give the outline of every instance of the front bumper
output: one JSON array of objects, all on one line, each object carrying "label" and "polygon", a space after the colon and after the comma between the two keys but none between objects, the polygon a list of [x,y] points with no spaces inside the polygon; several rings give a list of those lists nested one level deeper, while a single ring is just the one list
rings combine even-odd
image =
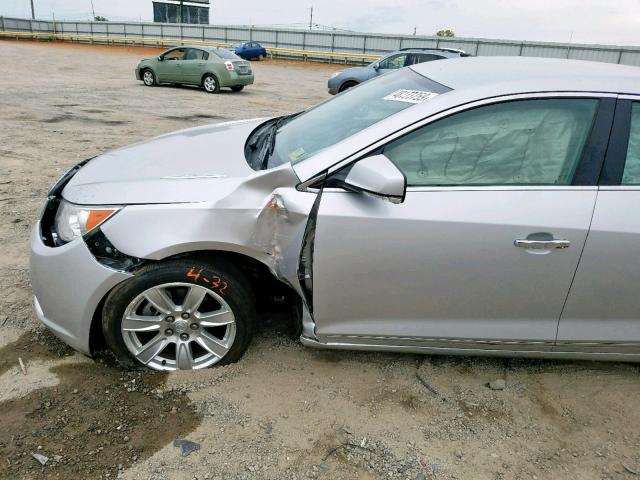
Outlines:
[{"label": "front bumper", "polygon": [[141,73],[141,71],[140,67],[136,67],[135,72],[135,76],[137,80],[142,80]]},{"label": "front bumper", "polygon": [[115,285],[131,277],[128,273],[120,272],[101,265],[93,256],[82,239],[77,239],[63,246],[52,248],[44,244],[40,235],[40,221],[35,225],[31,238],[30,270],[36,314],[39,320],[61,339],[75,349],[87,354],[91,354],[89,341],[92,318],[100,302]]}]

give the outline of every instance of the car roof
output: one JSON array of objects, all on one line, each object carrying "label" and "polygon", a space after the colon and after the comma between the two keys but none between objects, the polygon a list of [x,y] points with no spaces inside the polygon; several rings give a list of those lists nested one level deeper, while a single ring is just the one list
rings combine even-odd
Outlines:
[{"label": "car roof", "polygon": [[190,48],[203,50],[207,51],[211,51],[215,52],[215,51],[220,49],[229,51],[229,52],[233,53],[229,48],[213,46],[201,45],[194,45],[186,44],[184,45],[180,45],[172,48],[172,49],[181,48]]},{"label": "car roof", "polygon": [[525,57],[470,57],[449,59],[445,62],[429,62],[417,64],[410,67],[416,72],[454,90],[471,88],[491,90],[498,94],[505,94],[550,91],[581,91],[640,94],[640,68],[636,67],[599,62],[560,59]]}]

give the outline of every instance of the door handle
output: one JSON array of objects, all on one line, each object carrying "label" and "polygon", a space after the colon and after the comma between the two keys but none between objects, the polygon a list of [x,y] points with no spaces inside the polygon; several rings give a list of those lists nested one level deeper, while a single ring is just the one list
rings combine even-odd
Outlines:
[{"label": "door handle", "polygon": [[537,249],[544,250],[557,249],[561,249],[568,248],[571,243],[569,240],[565,239],[537,240],[521,239],[516,239],[513,244],[517,247],[528,249]]}]

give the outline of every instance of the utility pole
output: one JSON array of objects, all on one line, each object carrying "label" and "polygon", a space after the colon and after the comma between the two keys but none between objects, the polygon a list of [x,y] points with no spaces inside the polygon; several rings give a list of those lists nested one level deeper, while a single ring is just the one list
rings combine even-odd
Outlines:
[{"label": "utility pole", "polygon": [[35,19],[34,2],[34,0],[31,0],[31,18],[34,19]]},{"label": "utility pole", "polygon": [[311,6],[310,9],[310,17],[309,26],[309,30],[312,30],[313,20],[313,6]]},{"label": "utility pole", "polygon": [[92,13],[93,15],[92,21],[94,21],[96,17],[95,12],[93,0],[91,0]]},{"label": "utility pole", "polygon": [[414,26],[413,33],[414,37],[416,35],[417,31],[417,27]]}]

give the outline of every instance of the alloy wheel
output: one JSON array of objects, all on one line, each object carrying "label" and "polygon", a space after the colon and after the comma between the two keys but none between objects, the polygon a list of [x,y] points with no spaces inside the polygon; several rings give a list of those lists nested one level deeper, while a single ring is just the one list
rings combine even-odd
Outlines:
[{"label": "alloy wheel", "polygon": [[187,283],[166,283],[149,288],[134,298],[125,310],[121,324],[121,331],[124,342],[129,351],[137,360],[151,368],[158,370],[184,370],[206,368],[220,361],[232,347],[235,338],[236,328],[234,314],[227,303],[218,293],[203,286]]},{"label": "alloy wheel", "polygon": [[144,72],[143,76],[143,80],[144,84],[148,86],[152,86],[154,83],[154,77],[152,72],[148,70]]},{"label": "alloy wheel", "polygon": [[215,91],[216,87],[216,82],[215,78],[211,76],[207,76],[204,80],[204,87],[206,91],[211,93],[211,92]]}]

